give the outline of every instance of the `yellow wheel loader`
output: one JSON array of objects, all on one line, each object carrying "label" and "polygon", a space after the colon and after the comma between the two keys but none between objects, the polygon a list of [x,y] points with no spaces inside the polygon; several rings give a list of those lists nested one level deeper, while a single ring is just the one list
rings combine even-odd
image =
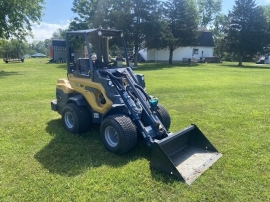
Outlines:
[{"label": "yellow wheel loader", "polygon": [[[100,124],[100,133],[104,146],[110,151],[117,154],[123,154],[131,150],[136,146],[138,135],[142,135],[146,143],[152,150],[152,154],[150,167],[157,169],[174,176],[190,184],[222,156],[217,150],[199,129],[196,125],[192,125],[176,133],[169,132],[171,121],[168,111],[159,103],[157,98],[148,94],[145,87],[145,80],[144,75],[135,73],[130,67],[126,45],[121,31],[117,30],[89,29],[90,30],[68,31],[66,35],[67,67],[67,79],[59,79],[56,88],[56,99],[51,102],[51,108],[62,116],[62,121],[66,130],[72,133],[82,133],[88,130],[91,124],[96,123]],[[109,41],[121,42],[126,65],[123,65],[123,60],[114,60],[110,58],[109,49]],[[77,51],[79,48],[84,52]]]}]

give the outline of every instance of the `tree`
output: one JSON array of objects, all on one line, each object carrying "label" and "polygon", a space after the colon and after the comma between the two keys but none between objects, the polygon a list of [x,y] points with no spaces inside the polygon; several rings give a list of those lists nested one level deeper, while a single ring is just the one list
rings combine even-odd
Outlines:
[{"label": "tree", "polygon": [[[264,11],[264,15],[266,18],[268,26],[268,31],[269,29],[268,33],[270,33],[270,5],[264,5],[266,6],[262,6],[262,7]],[[261,52],[263,54],[268,54],[269,56],[270,50],[270,35],[267,36],[267,41],[265,46]]]},{"label": "tree", "polygon": [[270,4],[268,5],[266,5],[262,7],[264,11],[264,14],[267,20],[267,22],[269,22],[270,24]]},{"label": "tree", "polygon": [[45,39],[44,42],[45,46],[48,48],[52,43],[52,39]]},{"label": "tree", "polygon": [[3,58],[7,57],[6,54],[6,52],[10,49],[9,46],[9,42],[7,40],[1,39],[0,42],[0,57],[4,57]]},{"label": "tree", "polygon": [[48,51],[48,48],[44,41],[33,41],[33,43],[31,45],[32,49],[35,50],[36,53],[41,53],[47,55]]},{"label": "tree", "polygon": [[173,36],[171,30],[170,31],[169,21],[160,19],[157,17],[155,21],[153,21],[149,27],[146,37],[145,42],[145,47],[148,49],[155,49],[159,50],[166,49],[168,48],[168,44],[170,40],[173,40]]},{"label": "tree", "polygon": [[72,10],[73,12],[78,14],[78,16],[73,20],[78,24],[82,24],[88,26],[86,27],[97,28],[101,26],[106,28],[109,23],[110,23],[108,16],[112,10],[112,4],[113,6],[116,2],[112,0],[101,1],[99,0],[74,0]]},{"label": "tree", "polygon": [[204,27],[205,27],[213,22],[220,13],[222,6],[222,0],[197,0],[199,12],[200,19],[200,23],[199,24]]},{"label": "tree", "polygon": [[65,37],[67,30],[65,29],[58,28],[57,30],[53,32],[52,37],[52,39],[65,39]]},{"label": "tree", "polygon": [[223,57],[225,50],[226,52],[225,46],[226,48],[224,39],[226,35],[225,31],[228,26],[228,18],[226,15],[222,14],[219,15],[215,17],[217,18],[213,21],[213,26],[211,30],[211,32],[212,32],[215,44],[215,55],[218,55],[220,58]]},{"label": "tree", "polygon": [[89,27],[87,23],[88,22],[82,22],[77,19],[73,19],[70,23],[68,29],[69,30],[73,30],[71,31],[78,30],[82,30],[89,29]]},{"label": "tree", "polygon": [[18,40],[14,39],[13,39],[9,41],[5,40],[0,40],[0,57],[15,58],[20,58],[25,54],[27,53],[28,48],[28,44]]},{"label": "tree", "polygon": [[197,45],[198,41],[197,42],[198,34],[197,28],[198,26],[198,13],[196,8],[195,1],[191,0],[167,0],[163,5],[164,10],[163,11],[164,19],[165,23],[168,28],[167,32],[170,32],[163,35],[169,38],[163,38],[162,40],[164,45],[168,48],[170,53],[169,56],[169,64],[172,64],[173,54],[174,50],[179,47],[184,46],[188,46]]},{"label": "tree", "polygon": [[266,18],[263,11],[262,7],[257,6],[254,0],[236,0],[232,11],[228,13],[229,22],[229,26],[227,32],[227,37],[225,37],[226,43],[228,46],[228,51],[238,56],[239,60],[238,66],[242,66],[243,57],[254,54],[262,50],[267,43],[268,30],[268,26]]},{"label": "tree", "polygon": [[12,37],[21,40],[27,40],[24,38],[28,35],[32,35],[31,32],[31,24],[33,23],[37,23],[41,20],[42,14],[42,8],[43,10],[42,4],[44,4],[44,0],[2,0],[0,4],[0,38],[8,39]]}]

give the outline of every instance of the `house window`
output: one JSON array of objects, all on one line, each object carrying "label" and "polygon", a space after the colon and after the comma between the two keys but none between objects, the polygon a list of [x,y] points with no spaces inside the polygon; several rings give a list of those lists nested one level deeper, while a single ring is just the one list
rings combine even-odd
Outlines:
[{"label": "house window", "polygon": [[193,53],[194,55],[199,53],[199,49],[193,49]]}]

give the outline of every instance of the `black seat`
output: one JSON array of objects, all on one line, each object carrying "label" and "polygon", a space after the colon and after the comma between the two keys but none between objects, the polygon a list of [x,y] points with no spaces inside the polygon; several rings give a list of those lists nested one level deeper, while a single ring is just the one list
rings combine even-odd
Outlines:
[{"label": "black seat", "polygon": [[78,71],[82,74],[86,74],[88,75],[90,68],[89,59],[87,58],[79,58],[77,59]]}]

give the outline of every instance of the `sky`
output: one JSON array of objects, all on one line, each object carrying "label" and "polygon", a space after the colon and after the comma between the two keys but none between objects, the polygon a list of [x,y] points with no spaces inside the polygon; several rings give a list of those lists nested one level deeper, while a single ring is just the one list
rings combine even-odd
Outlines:
[{"label": "sky", "polygon": [[[58,29],[60,28],[64,29],[68,27],[69,23],[76,15],[71,10],[73,2],[73,0],[45,0],[46,4],[43,6],[45,7],[43,11],[44,14],[40,23],[41,24],[33,24],[32,27],[32,31],[34,35],[34,38],[28,37],[27,38],[28,42],[32,42],[35,40],[39,41],[44,41],[44,40],[52,37],[52,33]],[[232,10],[235,0],[223,0],[222,9],[222,13],[228,14],[228,10]],[[270,0],[256,0],[257,4],[260,5],[270,4]]]},{"label": "sky", "polygon": [[73,6],[73,0],[45,0],[46,5],[45,3],[44,7],[43,12],[44,13],[41,21],[40,24],[33,24],[32,27],[32,31],[34,35],[34,38],[28,37],[27,38],[28,42],[32,42],[35,40],[40,41],[44,41],[44,40],[52,37],[53,32],[60,28],[63,29],[67,28],[70,22],[76,15],[70,10]]}]

